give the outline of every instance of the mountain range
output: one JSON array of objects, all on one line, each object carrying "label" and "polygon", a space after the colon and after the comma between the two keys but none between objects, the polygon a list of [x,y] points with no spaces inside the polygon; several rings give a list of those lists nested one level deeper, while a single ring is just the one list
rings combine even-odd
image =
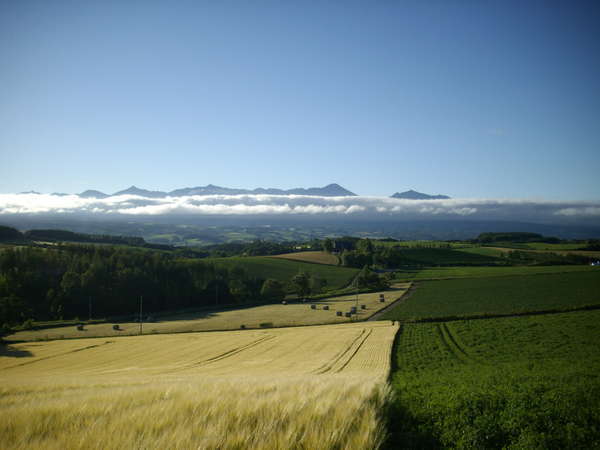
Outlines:
[{"label": "mountain range", "polygon": [[[205,186],[189,187],[177,189],[168,192],[164,191],[156,191],[139,188],[133,185],[127,189],[121,190],[112,194],[107,194],[97,190],[87,190],[78,194],[79,197],[86,198],[93,198],[102,199],[113,196],[126,195],[135,195],[148,198],[178,197],[196,195],[241,195],[245,194],[256,195],[262,194],[269,195],[297,195],[331,197],[339,197],[356,196],[358,195],[344,188],[338,184],[333,183],[323,187],[301,188],[295,188],[286,190],[274,188],[238,189],[218,186],[210,184]],[[400,193],[395,193],[390,197],[394,198],[416,200],[450,199],[445,195],[430,195],[411,190]],[[68,195],[61,193],[55,193],[52,195]]]},{"label": "mountain range", "polygon": [[403,199],[418,200],[431,200],[446,199],[450,199],[450,197],[445,195],[430,195],[411,190],[400,193],[396,193],[391,196],[393,198]]},{"label": "mountain range", "polygon": [[86,198],[105,198],[110,196],[127,195],[136,195],[149,198],[174,197],[197,195],[240,195],[244,194],[291,195],[328,196],[356,196],[356,194],[334,183],[320,188],[315,187],[311,188],[297,188],[286,190],[271,188],[257,188],[253,190],[245,189],[239,189],[223,187],[210,184],[205,186],[190,187],[177,189],[169,192],[159,191],[151,191],[133,186],[110,195],[101,192],[96,190],[87,190],[77,195]]}]

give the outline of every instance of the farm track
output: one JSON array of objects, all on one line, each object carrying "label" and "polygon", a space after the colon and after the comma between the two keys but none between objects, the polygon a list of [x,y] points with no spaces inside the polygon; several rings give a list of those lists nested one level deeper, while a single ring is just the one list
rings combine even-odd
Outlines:
[{"label": "farm track", "polygon": [[371,321],[383,320],[382,317],[385,313],[393,307],[398,305],[406,300],[413,294],[417,287],[417,282],[412,282],[410,286],[401,296],[391,303],[384,308],[375,313],[366,320]]}]

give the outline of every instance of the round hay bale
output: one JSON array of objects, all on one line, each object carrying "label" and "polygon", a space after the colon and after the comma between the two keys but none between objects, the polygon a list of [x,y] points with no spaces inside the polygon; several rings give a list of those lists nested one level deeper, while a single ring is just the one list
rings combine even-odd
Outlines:
[{"label": "round hay bale", "polygon": [[324,305],[323,308],[323,310],[329,310],[329,305]]},{"label": "round hay bale", "polygon": [[336,311],[336,316],[341,316],[343,315],[342,311]]},{"label": "round hay bale", "polygon": [[317,305],[313,304],[310,305],[312,306],[310,306],[312,310],[316,310],[317,309]]}]

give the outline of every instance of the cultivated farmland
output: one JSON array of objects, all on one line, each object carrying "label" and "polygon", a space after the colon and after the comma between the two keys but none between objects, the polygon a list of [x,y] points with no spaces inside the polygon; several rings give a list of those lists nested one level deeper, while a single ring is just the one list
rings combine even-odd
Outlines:
[{"label": "cultivated farmland", "polygon": [[326,290],[336,290],[344,287],[349,284],[354,277],[358,273],[357,269],[321,264],[317,264],[301,261],[294,261],[287,259],[262,256],[255,257],[238,257],[216,258],[207,258],[202,261],[212,263],[216,265],[230,268],[236,266],[243,267],[247,272],[251,276],[263,279],[270,278],[279,280],[283,282],[287,282],[300,271],[318,275],[321,278],[327,280]]},{"label": "cultivated farmland", "polygon": [[545,310],[566,310],[591,306],[600,306],[600,271],[587,271],[555,274],[540,274],[527,276],[497,277],[430,281],[421,282],[411,297],[396,306],[383,317],[391,320],[401,320],[464,317],[484,315],[515,314]]},{"label": "cultivated farmland", "polygon": [[397,278],[401,280],[422,280],[439,279],[462,278],[488,277],[507,276],[523,276],[537,274],[564,273],[569,272],[599,272],[597,268],[583,265],[554,265],[550,266],[525,266],[481,267],[444,267],[428,268],[420,270],[406,270],[398,272]]},{"label": "cultivated farmland", "polygon": [[384,383],[388,374],[392,342],[398,327],[389,322],[362,323],[281,329],[93,339],[14,344],[4,348],[0,361],[0,432],[3,447],[20,449],[39,448],[57,449],[72,448],[306,448],[376,448],[383,440],[384,430],[381,414],[389,395]]},{"label": "cultivated farmland", "polygon": [[304,252],[299,252],[283,254],[271,256],[273,258],[278,258],[296,261],[300,261],[304,262],[321,264],[332,265],[338,265],[339,261],[338,257],[330,253],[322,251],[302,251]]},{"label": "cultivated farmland", "polygon": [[398,394],[391,426],[395,445],[416,448],[600,448],[600,381],[597,376],[600,369],[600,311],[583,311],[548,315],[435,323],[403,324],[396,352],[396,370],[392,383]]},{"label": "cultivated farmland", "polygon": [[[382,292],[364,293],[357,295],[347,295],[303,303],[275,304],[233,309],[219,309],[161,317],[154,322],[144,324],[143,329],[146,334],[198,331],[233,330],[243,328],[264,328],[339,323],[366,319],[405,294],[411,283],[397,283],[389,290]],[[79,330],[73,325],[62,327],[20,331],[7,337],[8,341],[27,341],[106,336],[119,336],[139,334],[140,324],[133,322],[119,323],[119,329],[114,331],[112,323],[105,323],[85,325],[84,330]],[[357,313],[349,317],[336,315],[338,311],[344,313],[348,312],[358,304]],[[387,300],[383,304],[379,300],[380,294],[384,294]],[[316,309],[311,309],[311,305],[316,305]],[[360,306],[365,305],[365,310]]]}]

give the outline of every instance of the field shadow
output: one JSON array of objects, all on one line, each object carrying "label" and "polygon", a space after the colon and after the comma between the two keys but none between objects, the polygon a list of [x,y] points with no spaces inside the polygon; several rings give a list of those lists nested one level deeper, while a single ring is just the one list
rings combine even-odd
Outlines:
[{"label": "field shadow", "polygon": [[[399,392],[395,392],[394,396],[386,408],[387,430],[388,431],[386,439],[382,445],[382,450],[401,449],[439,449],[444,448],[439,441],[409,410],[403,403]],[[387,381],[393,386],[393,378],[395,373],[400,369],[397,358],[398,350],[404,329],[401,326],[394,339],[392,346],[390,375]]]},{"label": "field shadow", "polygon": [[32,353],[26,350],[21,350],[6,344],[0,344],[0,356],[5,357],[31,357]]},{"label": "field shadow", "polygon": [[403,449],[417,449],[421,450],[440,449],[444,448],[438,439],[420,423],[418,419],[411,414],[408,409],[403,406],[400,400],[395,399],[387,409],[387,427],[388,433],[386,439],[381,447],[382,450]]},{"label": "field shadow", "polygon": [[241,310],[250,309],[262,306],[280,305],[280,303],[255,303],[251,304],[225,305],[218,308],[194,311],[189,311],[177,313],[170,315],[164,315],[154,316],[154,320],[151,322],[159,323],[163,322],[180,321],[204,319],[209,319],[222,313],[234,310]]}]

